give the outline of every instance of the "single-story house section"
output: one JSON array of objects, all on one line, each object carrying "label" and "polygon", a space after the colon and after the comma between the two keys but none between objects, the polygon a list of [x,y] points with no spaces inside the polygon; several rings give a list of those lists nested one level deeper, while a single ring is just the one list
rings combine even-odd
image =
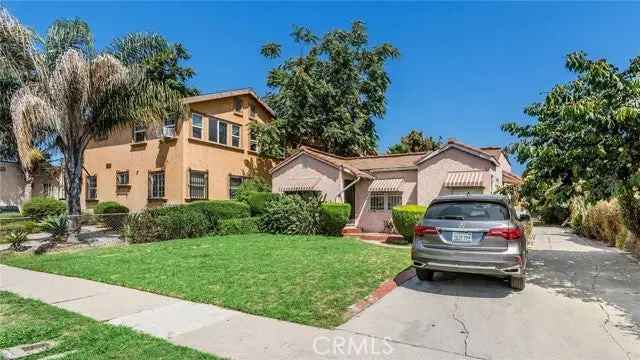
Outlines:
[{"label": "single-story house section", "polygon": [[505,153],[498,147],[476,148],[454,140],[450,140],[437,150],[429,153],[414,153],[356,157],[343,157],[331,154],[309,147],[302,147],[271,170],[273,191],[277,193],[302,193],[315,192],[323,194],[327,201],[347,202],[352,205],[351,223],[366,232],[378,232],[384,230],[386,220],[391,219],[391,209],[395,206],[403,204],[420,204],[427,205],[438,195],[473,193],[494,193],[501,185],[509,183],[516,184],[521,182],[521,178],[512,173],[511,166]]},{"label": "single-story house section", "polygon": [[[0,211],[13,210],[19,209],[25,200],[25,179],[20,164],[14,161],[0,161]],[[43,165],[35,175],[32,185],[32,196],[46,196],[60,199],[64,199],[64,192],[61,169],[57,166]]]}]

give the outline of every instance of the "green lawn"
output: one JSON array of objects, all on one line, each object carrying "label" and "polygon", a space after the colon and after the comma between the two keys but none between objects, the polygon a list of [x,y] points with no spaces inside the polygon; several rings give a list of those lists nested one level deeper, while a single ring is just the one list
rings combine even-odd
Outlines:
[{"label": "green lawn", "polygon": [[14,266],[90,279],[149,291],[199,302],[214,304],[254,314],[323,327],[334,327],[344,322],[348,307],[369,295],[380,283],[395,276],[411,263],[408,249],[390,248],[366,244],[356,239],[318,236],[290,236],[263,234],[212,237],[90,250],[80,252],[52,254],[42,256],[24,255],[13,255],[0,258],[0,262]]},{"label": "green lawn", "polygon": [[[76,352],[68,355],[63,359],[216,359],[214,357],[186,348],[173,345],[163,340],[135,332],[125,327],[108,325],[34,300],[25,299],[8,292],[0,292],[0,348],[5,348],[47,340],[54,340],[58,344],[53,348],[36,356],[53,355],[75,350]],[[27,359],[34,359],[33,355]]]}]

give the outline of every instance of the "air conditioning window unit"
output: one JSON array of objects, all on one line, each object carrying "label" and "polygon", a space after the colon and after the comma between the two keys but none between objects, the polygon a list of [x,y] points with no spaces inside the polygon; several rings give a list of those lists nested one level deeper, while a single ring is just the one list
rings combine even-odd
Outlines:
[{"label": "air conditioning window unit", "polygon": [[164,126],[162,132],[162,136],[165,138],[175,138],[176,136],[176,131],[175,126]]}]

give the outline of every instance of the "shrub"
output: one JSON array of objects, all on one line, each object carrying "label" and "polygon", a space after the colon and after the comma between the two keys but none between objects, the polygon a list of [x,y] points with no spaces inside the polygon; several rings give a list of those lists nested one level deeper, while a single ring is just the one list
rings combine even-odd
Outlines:
[{"label": "shrub", "polygon": [[2,225],[0,227],[0,231],[7,233],[13,231],[23,231],[29,234],[34,233],[40,231],[38,224],[33,221],[27,220],[25,221],[19,221]]},{"label": "shrub", "polygon": [[271,185],[264,180],[260,178],[253,178],[251,179],[247,179],[241,183],[236,192],[234,196],[234,200],[244,202],[248,202],[248,198],[251,192],[258,192],[271,193]]},{"label": "shrub", "polygon": [[632,234],[636,238],[640,237],[640,199],[635,197],[637,195],[633,188],[625,187],[620,188],[618,191],[617,196],[620,208],[621,217],[625,226]]},{"label": "shrub", "polygon": [[266,212],[266,207],[267,203],[271,201],[279,195],[269,192],[258,192],[252,191],[247,193],[246,203],[250,206],[250,209],[252,216],[261,215]]},{"label": "shrub", "polygon": [[351,205],[348,203],[324,203],[320,205],[319,220],[320,230],[323,234],[337,236],[341,235],[342,230],[347,223],[349,219],[351,211]]},{"label": "shrub", "polygon": [[20,230],[13,230],[6,236],[6,240],[11,244],[12,249],[17,251],[21,249],[21,245],[28,240],[28,233],[24,231]]},{"label": "shrub", "polygon": [[68,218],[66,214],[57,215],[49,216],[43,220],[40,224],[41,229],[46,232],[50,233],[55,240],[60,240],[66,235],[67,231]]},{"label": "shrub", "polygon": [[410,205],[397,206],[392,209],[392,217],[394,225],[397,230],[407,241],[411,241],[413,237],[415,225],[424,217],[427,207],[415,204],[408,204]]},{"label": "shrub", "polygon": [[125,221],[127,216],[125,215],[129,213],[129,209],[125,206],[117,202],[113,201],[109,201],[107,202],[101,202],[97,204],[94,210],[94,214],[98,215],[97,219],[100,223],[104,224],[112,229],[120,229]]},{"label": "shrub", "polygon": [[113,201],[108,201],[106,202],[102,202],[98,203],[94,209],[94,214],[116,214],[129,213],[129,209],[125,206],[117,202]]},{"label": "shrub", "polygon": [[23,204],[22,213],[23,216],[31,217],[38,221],[43,219],[49,216],[53,216],[60,215],[66,212],[66,205],[61,201],[48,197],[34,197],[28,201]]},{"label": "shrub", "polygon": [[266,207],[266,212],[262,217],[260,222],[262,230],[270,233],[291,234],[315,234],[318,232],[319,218],[319,212],[321,201],[319,197],[315,196],[304,198],[298,195],[284,195],[276,198],[269,202]]},{"label": "shrub", "polygon": [[158,217],[156,223],[159,228],[160,235],[162,240],[178,239],[187,238],[200,237],[214,230],[214,226],[210,222],[206,214],[196,209],[185,207],[180,207],[172,212]]},{"label": "shrub", "polygon": [[158,241],[162,240],[160,228],[158,225],[157,220],[150,211],[144,211],[142,212],[128,215],[126,223],[123,229],[123,238],[130,243],[145,243]]},{"label": "shrub", "polygon": [[220,220],[219,226],[217,234],[221,235],[242,234],[256,233],[260,232],[260,217],[247,217],[249,218],[230,219]]},{"label": "shrub", "polygon": [[570,205],[570,225],[575,232],[579,234],[584,234],[584,227],[585,219],[588,208],[585,199],[581,196],[576,196],[571,200]]},{"label": "shrub", "polygon": [[201,212],[211,219],[215,218],[220,220],[224,219],[241,218],[250,217],[250,207],[245,203],[233,200],[213,200],[211,201],[197,201],[185,206],[188,208],[193,209]]}]

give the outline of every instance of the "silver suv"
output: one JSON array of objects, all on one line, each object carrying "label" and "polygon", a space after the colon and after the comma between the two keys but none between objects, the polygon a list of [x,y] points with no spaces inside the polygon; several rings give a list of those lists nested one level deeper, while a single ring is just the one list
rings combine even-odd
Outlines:
[{"label": "silver suv", "polygon": [[518,218],[515,211],[505,197],[494,195],[461,195],[459,196],[441,196],[432,201],[422,221],[416,225],[414,240],[412,246],[412,261],[420,280],[433,281],[434,271],[459,272],[492,275],[508,278],[512,289],[522,290],[525,286],[525,275],[527,255],[527,242],[520,222],[529,218],[526,214]]}]

